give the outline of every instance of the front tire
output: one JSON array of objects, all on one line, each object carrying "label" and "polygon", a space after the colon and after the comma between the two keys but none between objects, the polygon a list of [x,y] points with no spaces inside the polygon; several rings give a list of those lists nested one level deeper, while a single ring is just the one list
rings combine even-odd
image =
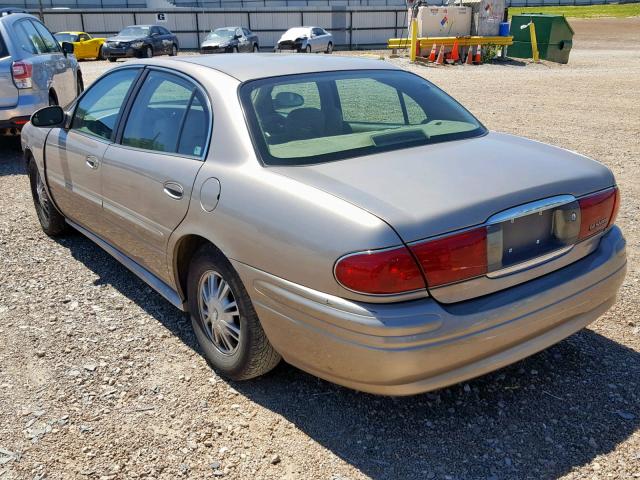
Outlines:
[{"label": "front tire", "polygon": [[329,42],[327,46],[327,48],[325,52],[327,54],[331,54],[333,51],[333,43],[331,42]]},{"label": "front tire", "polygon": [[305,51],[307,53],[311,53],[312,50],[311,45],[307,45]]},{"label": "front tire", "polygon": [[147,46],[144,51],[143,56],[145,58],[152,58],[153,56],[153,51],[151,47],[149,46]]},{"label": "front tire", "polygon": [[211,245],[205,245],[196,252],[189,267],[187,291],[193,329],[206,358],[217,372],[234,380],[245,380],[259,376],[273,369],[279,362],[281,357],[271,346],[262,327],[246,290],[234,268],[221,252]]},{"label": "front tire", "polygon": [[174,44],[173,44],[170,51],[169,56],[177,56],[178,52],[177,46]]},{"label": "front tire", "polygon": [[55,207],[49,197],[34,160],[29,160],[28,171],[34,205],[42,230],[50,237],[57,237],[63,235],[68,230],[68,226],[64,218]]},{"label": "front tire", "polygon": [[258,44],[254,44],[253,49],[253,53],[257,53],[259,52],[259,48]]}]

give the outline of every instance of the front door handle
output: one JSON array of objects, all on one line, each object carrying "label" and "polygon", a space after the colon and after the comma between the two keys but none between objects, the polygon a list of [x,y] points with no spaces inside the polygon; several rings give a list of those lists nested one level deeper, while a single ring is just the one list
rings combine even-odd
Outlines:
[{"label": "front door handle", "polygon": [[92,155],[90,155],[86,157],[86,163],[89,168],[93,169],[97,169],[99,165],[99,161],[98,158]]},{"label": "front door handle", "polygon": [[163,190],[165,194],[174,199],[182,199],[184,192],[183,186],[176,182],[169,181],[164,184],[164,188]]}]

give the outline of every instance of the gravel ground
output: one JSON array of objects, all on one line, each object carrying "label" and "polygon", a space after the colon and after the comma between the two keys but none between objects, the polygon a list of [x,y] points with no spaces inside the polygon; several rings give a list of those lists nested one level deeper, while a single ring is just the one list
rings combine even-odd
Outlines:
[{"label": "gravel ground", "polygon": [[[638,236],[640,137],[640,18],[635,19],[574,21],[577,32],[570,65],[514,63],[476,67],[413,67],[403,59],[392,60],[427,77],[458,98],[492,129],[515,133],[575,150],[600,160],[614,170],[624,196],[619,221],[627,236],[630,269],[616,306],[586,330],[529,359],[470,382],[423,395],[396,399],[363,394],[329,384],[283,364],[265,378],[245,383],[231,383],[216,377],[199,354],[188,320],[96,246],[79,234],[57,241],[47,238],[38,227],[17,142],[2,140],[0,147],[0,336],[0,479],[85,478],[262,478],[375,479],[640,478],[640,352]],[[105,62],[82,63],[87,82],[109,67]]]}]

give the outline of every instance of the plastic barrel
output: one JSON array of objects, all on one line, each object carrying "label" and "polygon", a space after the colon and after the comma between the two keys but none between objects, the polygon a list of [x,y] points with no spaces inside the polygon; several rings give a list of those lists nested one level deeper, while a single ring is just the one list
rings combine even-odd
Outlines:
[{"label": "plastic barrel", "polygon": [[499,36],[509,36],[510,27],[509,22],[501,22],[499,26]]}]

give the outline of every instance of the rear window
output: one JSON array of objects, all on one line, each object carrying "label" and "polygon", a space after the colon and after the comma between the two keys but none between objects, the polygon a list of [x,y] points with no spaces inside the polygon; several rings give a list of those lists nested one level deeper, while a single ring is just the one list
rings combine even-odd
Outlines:
[{"label": "rear window", "polygon": [[469,138],[486,134],[486,129],[468,111],[442,91],[419,76],[402,71],[376,70],[357,70],[295,75],[262,79],[248,82],[241,86],[240,95],[254,143],[263,162],[268,165],[303,165],[332,161],[386,151]]}]

